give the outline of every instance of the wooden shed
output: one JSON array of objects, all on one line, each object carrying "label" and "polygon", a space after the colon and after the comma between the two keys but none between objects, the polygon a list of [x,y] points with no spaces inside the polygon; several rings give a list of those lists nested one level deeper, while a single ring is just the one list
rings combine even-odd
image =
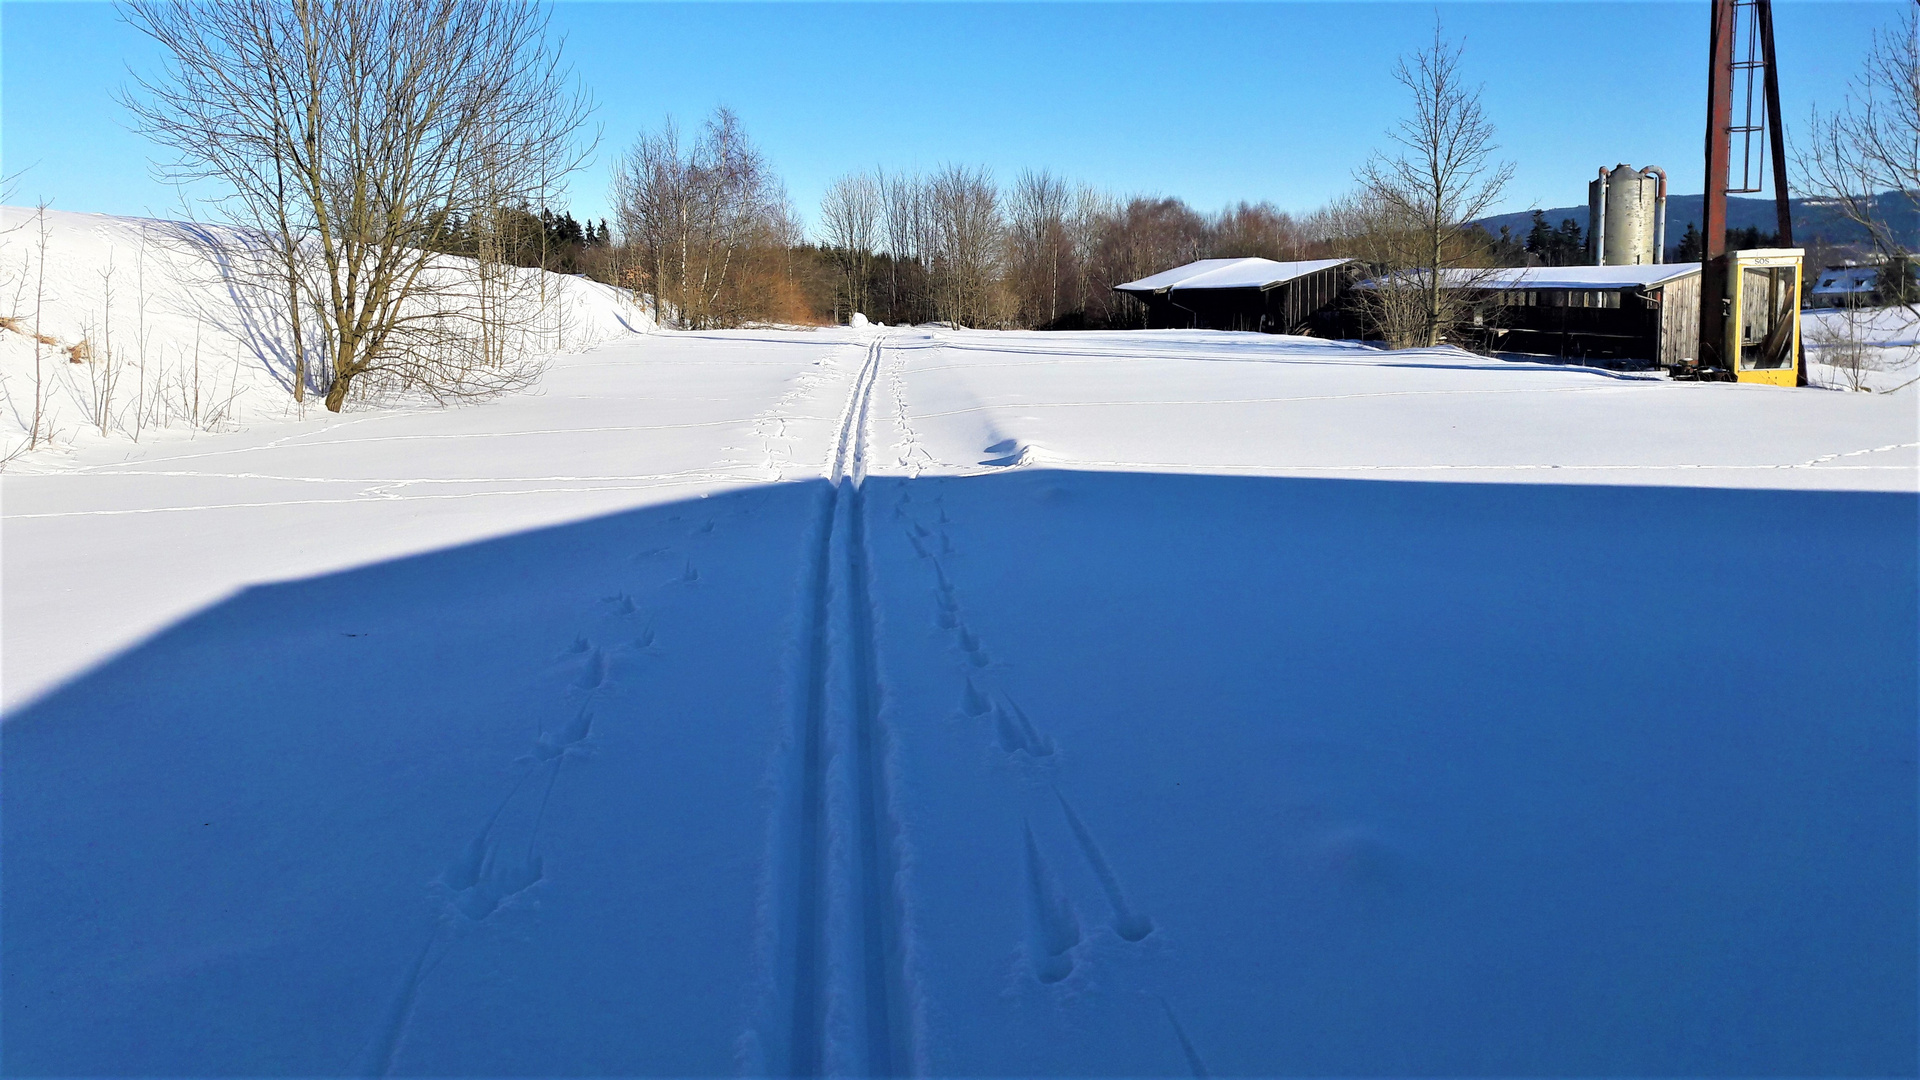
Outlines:
[{"label": "wooden shed", "polygon": [[1201,260],[1114,287],[1114,291],[1135,297],[1145,305],[1149,329],[1206,329],[1290,333],[1326,333],[1335,328],[1349,278],[1348,258],[1287,262],[1258,258]]},{"label": "wooden shed", "polygon": [[1633,366],[1671,366],[1693,358],[1697,348],[1701,266],[1697,263],[1509,268],[1448,271],[1451,286],[1471,290],[1474,313],[1474,334],[1486,349]]}]

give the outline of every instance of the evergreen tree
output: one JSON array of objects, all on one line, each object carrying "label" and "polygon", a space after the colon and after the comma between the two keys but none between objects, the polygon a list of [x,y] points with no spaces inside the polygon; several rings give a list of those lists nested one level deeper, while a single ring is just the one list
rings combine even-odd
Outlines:
[{"label": "evergreen tree", "polygon": [[1689,222],[1683,235],[1674,252],[1673,262],[1695,262],[1701,259],[1703,252],[1702,236],[1694,222]]},{"label": "evergreen tree", "polygon": [[1554,265],[1553,254],[1556,240],[1554,232],[1545,219],[1544,211],[1535,208],[1531,215],[1531,226],[1525,241],[1525,250],[1543,265]]},{"label": "evergreen tree", "polygon": [[1554,250],[1557,257],[1551,265],[1565,266],[1582,264],[1586,258],[1585,243],[1582,230],[1576,219],[1568,218],[1563,220],[1554,237]]}]

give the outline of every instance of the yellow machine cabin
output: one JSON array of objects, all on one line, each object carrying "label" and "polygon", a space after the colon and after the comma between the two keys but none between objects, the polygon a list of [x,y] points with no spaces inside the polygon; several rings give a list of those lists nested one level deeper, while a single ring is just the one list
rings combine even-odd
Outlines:
[{"label": "yellow machine cabin", "polygon": [[1800,360],[1800,310],[1802,249],[1769,248],[1729,251],[1724,258],[1727,270],[1725,338],[1728,370],[1735,380],[1791,387],[1796,385]]}]

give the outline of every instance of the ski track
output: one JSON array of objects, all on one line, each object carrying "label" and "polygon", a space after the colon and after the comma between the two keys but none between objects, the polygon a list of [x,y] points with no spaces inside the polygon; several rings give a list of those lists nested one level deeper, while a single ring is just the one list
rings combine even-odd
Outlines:
[{"label": "ski track", "polygon": [[779,770],[791,790],[781,806],[785,820],[775,831],[785,882],[774,882],[778,907],[776,1003],[767,1022],[785,1058],[775,1072],[795,1076],[849,1075],[900,1076],[919,1073],[916,1005],[906,959],[908,924],[897,846],[901,843],[889,777],[890,737],[884,719],[885,691],[878,664],[864,491],[870,448],[872,403],[885,355],[884,339],[876,336],[868,348],[835,431],[826,466],[827,487],[815,520],[803,599],[801,683],[785,768]]}]

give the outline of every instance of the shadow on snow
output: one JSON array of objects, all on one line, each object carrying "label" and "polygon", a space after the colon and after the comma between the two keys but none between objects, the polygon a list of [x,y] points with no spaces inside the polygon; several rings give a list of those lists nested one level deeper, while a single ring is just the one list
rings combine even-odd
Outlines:
[{"label": "shadow on snow", "polygon": [[[974,479],[870,479],[864,491],[881,714],[889,734],[917,1054],[936,1073],[1511,1074],[1911,1073],[1916,1034],[1916,501],[1913,495],[1232,478],[1023,470]],[[803,631],[827,485],[814,481],[678,502],[247,591],[183,621],[10,715],[4,725],[3,1068],[11,1074],[728,1074],[781,1067],[781,1013],[782,827],[811,655]]]}]

